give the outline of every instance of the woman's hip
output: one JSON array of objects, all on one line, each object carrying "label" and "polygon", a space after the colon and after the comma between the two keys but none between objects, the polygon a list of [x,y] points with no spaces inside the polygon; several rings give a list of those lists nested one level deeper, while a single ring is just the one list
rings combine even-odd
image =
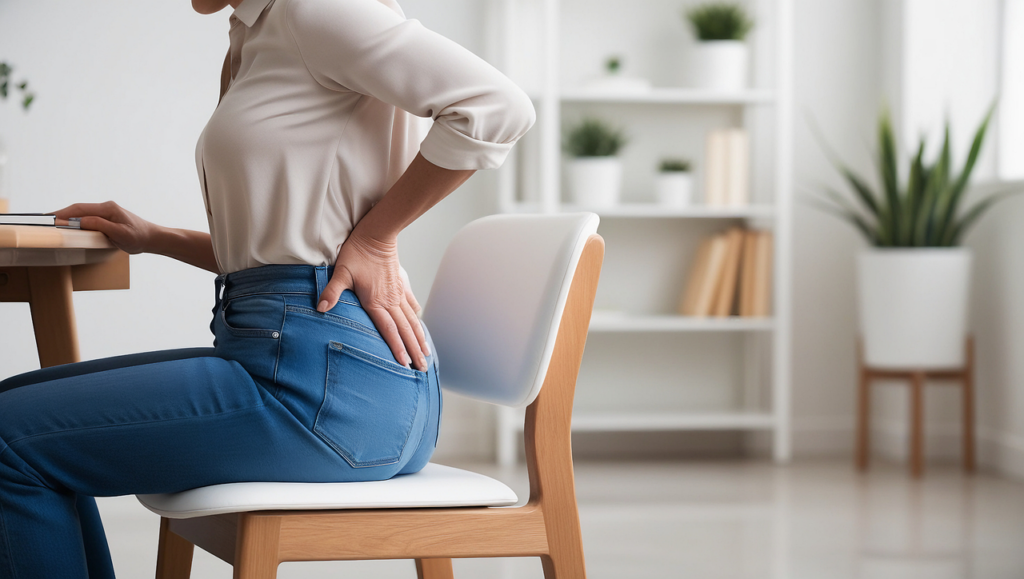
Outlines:
[{"label": "woman's hip", "polygon": [[403,463],[424,442],[434,448],[440,412],[440,394],[433,343],[426,373],[399,364],[352,292],[346,290],[336,306],[324,314],[316,310],[317,299],[329,280],[333,267],[300,265],[270,265],[217,277],[218,293],[211,328],[214,332],[217,355],[238,362],[299,420],[356,468]]}]

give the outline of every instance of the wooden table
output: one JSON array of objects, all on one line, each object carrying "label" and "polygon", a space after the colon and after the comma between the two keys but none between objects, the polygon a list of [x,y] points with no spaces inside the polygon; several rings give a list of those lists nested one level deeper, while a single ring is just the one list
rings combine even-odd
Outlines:
[{"label": "wooden table", "polygon": [[80,361],[80,356],[72,296],[73,291],[129,289],[129,263],[128,254],[114,247],[106,236],[98,232],[39,226],[0,225],[0,302],[29,302],[40,364],[42,368]]}]

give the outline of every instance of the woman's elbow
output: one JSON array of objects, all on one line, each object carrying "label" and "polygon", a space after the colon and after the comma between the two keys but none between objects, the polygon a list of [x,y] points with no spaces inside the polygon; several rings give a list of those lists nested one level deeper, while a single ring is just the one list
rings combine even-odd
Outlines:
[{"label": "woman's elbow", "polygon": [[531,98],[523,90],[513,83],[509,83],[510,88],[504,91],[504,96],[506,103],[505,109],[508,116],[507,125],[511,134],[507,142],[514,142],[526,134],[536,121],[536,111]]}]

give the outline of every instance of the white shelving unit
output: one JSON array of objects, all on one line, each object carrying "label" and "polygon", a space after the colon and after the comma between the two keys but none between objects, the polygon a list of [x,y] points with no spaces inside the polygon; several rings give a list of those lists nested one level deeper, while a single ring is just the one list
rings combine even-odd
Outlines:
[{"label": "white shelving unit", "polygon": [[[656,55],[661,63],[647,63],[650,71],[667,65],[661,51],[670,24],[683,29],[681,11],[697,0],[494,0],[493,20],[498,64],[534,97],[539,121],[499,174],[499,201],[501,212],[571,212],[587,210],[564,202],[561,170],[562,121],[593,113],[623,125],[637,145],[634,157],[624,157],[626,200],[619,207],[597,210],[608,249],[577,392],[572,427],[574,432],[704,430],[770,432],[773,458],[782,463],[791,457],[790,420],[791,116],[792,0],[747,0],[756,22],[751,44],[752,89],[730,93],[666,87],[642,92],[613,92],[582,89],[571,77],[596,68],[610,54]],[[689,318],[672,313],[697,242],[701,237],[736,223],[772,229],[774,235],[772,318]],[[695,206],[677,209],[663,208],[650,201],[649,181],[657,155],[677,156],[680,149],[700,159],[706,130],[723,126],[744,126],[752,136],[752,204],[731,208]],[[500,408],[497,423],[497,458],[502,465],[515,463],[522,432],[522,413]],[[664,23],[666,14],[676,15],[676,23]],[[638,29],[646,23],[658,31]]]}]

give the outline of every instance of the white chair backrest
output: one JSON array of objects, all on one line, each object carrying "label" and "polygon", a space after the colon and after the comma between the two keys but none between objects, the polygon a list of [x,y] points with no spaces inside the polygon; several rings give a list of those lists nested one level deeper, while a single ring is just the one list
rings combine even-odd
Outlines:
[{"label": "white chair backrest", "polygon": [[545,378],[574,273],[588,237],[597,231],[599,219],[594,213],[553,215],[497,215],[474,220],[459,231],[446,250],[424,310],[424,320],[431,333],[439,359],[441,384],[445,389],[483,401],[515,407],[528,406],[538,395]]}]

